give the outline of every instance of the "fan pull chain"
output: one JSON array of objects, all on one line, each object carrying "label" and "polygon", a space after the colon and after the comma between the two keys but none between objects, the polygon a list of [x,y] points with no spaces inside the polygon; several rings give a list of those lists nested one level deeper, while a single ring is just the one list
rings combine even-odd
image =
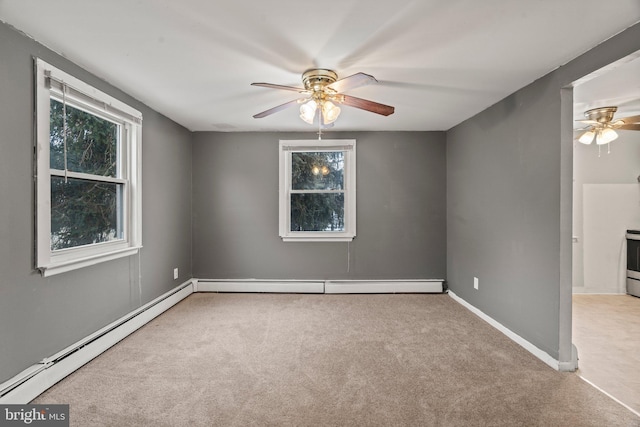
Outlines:
[{"label": "fan pull chain", "polygon": [[318,122],[318,139],[320,142],[322,135],[322,123],[321,108],[317,108]]},{"label": "fan pull chain", "polygon": [[67,86],[63,83],[62,87],[63,109],[63,140],[64,162],[64,174],[65,184],[69,183],[68,182],[67,171],[68,173],[67,162],[67,130],[66,107],[66,94]]}]

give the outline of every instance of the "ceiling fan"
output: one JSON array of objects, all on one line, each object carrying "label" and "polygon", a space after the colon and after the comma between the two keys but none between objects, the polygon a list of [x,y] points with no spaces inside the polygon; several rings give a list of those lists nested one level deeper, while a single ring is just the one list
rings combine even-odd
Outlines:
[{"label": "ceiling fan", "polygon": [[578,130],[583,131],[577,140],[584,144],[590,144],[595,140],[598,145],[607,144],[615,140],[618,136],[616,129],[623,130],[640,130],[640,115],[627,117],[615,120],[613,120],[614,115],[617,110],[616,106],[603,107],[588,110],[584,113],[587,120],[579,120],[579,122],[587,124],[588,126]]},{"label": "ceiling fan", "polygon": [[310,69],[302,74],[303,88],[266,83],[254,83],[250,85],[299,92],[303,97],[287,102],[254,115],[253,118],[262,118],[295,105],[300,105],[300,116],[303,121],[313,125],[316,115],[319,119],[319,125],[325,127],[331,127],[339,115],[341,110],[338,104],[357,108],[386,116],[394,113],[394,107],[344,94],[343,92],[378,81],[372,76],[361,72],[338,80],[337,72],[327,69]]}]

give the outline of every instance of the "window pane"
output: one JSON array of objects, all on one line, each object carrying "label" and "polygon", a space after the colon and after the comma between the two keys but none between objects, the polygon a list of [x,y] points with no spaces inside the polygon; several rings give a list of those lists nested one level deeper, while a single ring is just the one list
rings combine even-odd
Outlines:
[{"label": "window pane", "polygon": [[324,193],[303,194],[297,193],[291,195],[291,231],[344,231],[344,193],[336,193],[328,194]]},{"label": "window pane", "polygon": [[[118,145],[119,125],[68,105],[66,105],[66,124],[67,170],[103,176],[117,177],[118,168]],[[64,159],[64,137],[63,104],[55,99],[51,99],[50,104],[50,168],[64,170],[65,166]]]},{"label": "window pane", "polygon": [[339,151],[335,152],[292,152],[291,176],[292,190],[340,190],[344,189],[344,151]]},{"label": "window pane", "polygon": [[66,184],[64,177],[51,176],[51,249],[55,250],[122,239],[123,235],[120,214],[123,189],[123,184],[98,182],[69,178]]}]

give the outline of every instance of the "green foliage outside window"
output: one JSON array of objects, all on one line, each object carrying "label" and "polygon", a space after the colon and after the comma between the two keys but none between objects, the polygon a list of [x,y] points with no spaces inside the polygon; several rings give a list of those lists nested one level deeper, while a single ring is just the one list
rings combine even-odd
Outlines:
[{"label": "green foliage outside window", "polygon": [[291,204],[291,231],[344,231],[344,151],[334,152],[296,152],[292,153],[291,181],[292,185]]}]

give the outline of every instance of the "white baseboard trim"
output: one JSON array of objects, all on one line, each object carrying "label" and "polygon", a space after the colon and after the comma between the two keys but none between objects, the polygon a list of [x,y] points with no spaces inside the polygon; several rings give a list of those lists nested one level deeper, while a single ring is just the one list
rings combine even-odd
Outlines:
[{"label": "white baseboard trim", "polygon": [[431,280],[353,280],[337,281],[331,280],[325,282],[325,293],[330,294],[361,293],[442,293],[444,280],[436,279]]},{"label": "white baseboard trim", "polygon": [[195,292],[227,292],[250,293],[324,293],[324,281],[305,281],[283,280],[259,280],[255,279],[239,280],[204,280],[200,279],[196,281]]},{"label": "white baseboard trim", "polygon": [[572,343],[571,348],[572,353],[571,354],[571,361],[567,362],[558,362],[558,370],[564,372],[575,372],[578,368],[578,351],[576,346]]},{"label": "white baseboard trim", "polygon": [[[552,368],[556,370],[567,371],[575,370],[575,366],[573,369],[567,369],[569,368],[568,364],[562,363],[562,364],[547,353],[495,320],[477,308],[458,296],[450,290],[448,292],[451,297],[456,301],[498,330]],[[577,368],[577,361],[575,365]]]},{"label": "white baseboard trim", "polygon": [[13,378],[0,385],[0,404],[26,404],[55,384],[117,343],[194,292],[193,282],[189,280],[125,316],[108,325],[96,332],[37,364],[25,370]]},{"label": "white baseboard trim", "polygon": [[444,279],[374,280],[326,280],[322,281],[268,280],[249,279],[245,280],[231,280],[197,279],[194,292],[216,292],[295,293],[322,293],[331,294],[362,293],[443,293]]}]

